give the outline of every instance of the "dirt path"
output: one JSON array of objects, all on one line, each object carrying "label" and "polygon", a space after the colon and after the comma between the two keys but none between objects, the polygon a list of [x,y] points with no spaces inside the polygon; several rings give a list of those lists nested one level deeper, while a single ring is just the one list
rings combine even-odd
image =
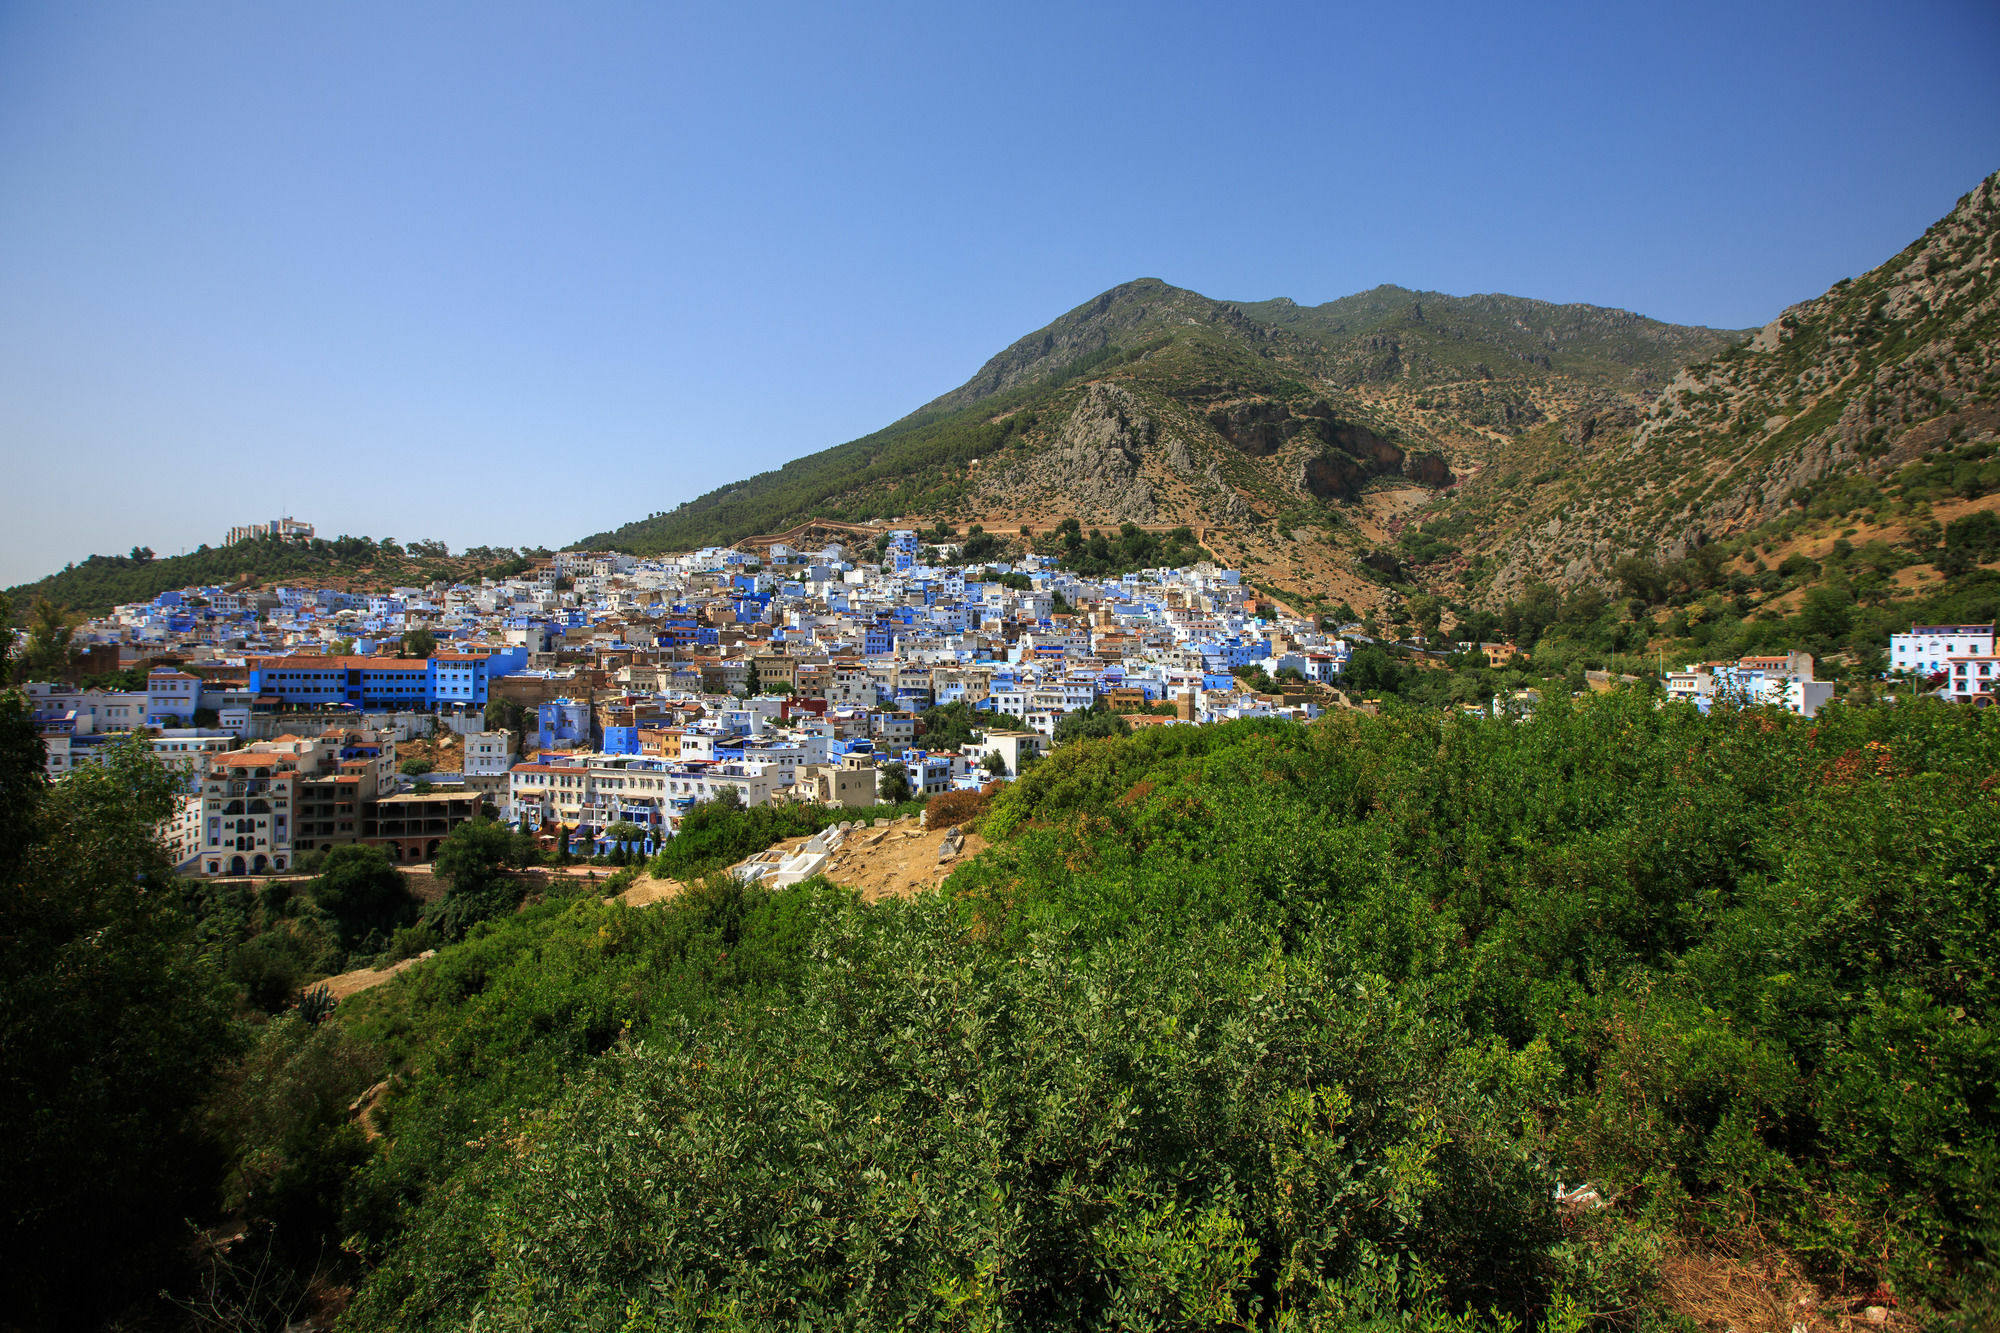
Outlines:
[{"label": "dirt path", "polygon": [[344,1000],[355,994],[383,983],[419,962],[433,956],[434,951],[428,950],[420,955],[402,960],[380,969],[365,968],[330,977],[323,983],[336,1001]]}]

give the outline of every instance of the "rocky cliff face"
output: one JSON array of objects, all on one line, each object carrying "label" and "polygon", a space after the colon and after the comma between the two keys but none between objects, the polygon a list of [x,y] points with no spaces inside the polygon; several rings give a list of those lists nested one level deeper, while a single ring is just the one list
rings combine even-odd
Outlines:
[{"label": "rocky cliff face", "polygon": [[1098,383],[1087,386],[1048,446],[1012,468],[980,493],[985,502],[1029,507],[1047,497],[1057,496],[1081,518],[1092,523],[1155,523],[1159,514],[1152,485],[1143,473],[1147,462],[1172,467],[1176,453],[1185,456],[1184,444],[1161,449],[1159,428],[1130,392],[1118,386]]},{"label": "rocky cliff face", "polygon": [[[2000,438],[2000,174],[1985,181],[1915,243],[1881,266],[1783,313],[1741,348],[1681,369],[1642,411],[1629,402],[1593,402],[1560,425],[1495,453],[1481,477],[1448,507],[1476,523],[1488,524],[1502,499],[1528,502],[1488,525],[1482,545],[1498,566],[1486,596],[1501,601],[1532,581],[1609,584],[1612,565],[1627,554],[1674,560],[1714,539],[1771,522],[1838,477],[1885,477],[1944,448]],[[1525,472],[1544,479],[1524,495]]]}]

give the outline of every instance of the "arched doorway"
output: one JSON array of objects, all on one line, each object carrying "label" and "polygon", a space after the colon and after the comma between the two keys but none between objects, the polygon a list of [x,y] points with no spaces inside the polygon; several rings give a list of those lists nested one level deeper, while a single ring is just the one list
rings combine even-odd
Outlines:
[{"label": "arched doorway", "polygon": [[440,845],[440,840],[433,839],[428,842],[425,853],[425,860],[434,860]]},{"label": "arched doorway", "polygon": [[232,876],[240,876],[246,873],[246,865],[244,857],[238,855],[231,858],[229,872]]},{"label": "arched doorway", "polygon": [[269,867],[269,863],[266,856],[262,854],[257,854],[254,858],[252,867],[253,873],[265,873]]}]

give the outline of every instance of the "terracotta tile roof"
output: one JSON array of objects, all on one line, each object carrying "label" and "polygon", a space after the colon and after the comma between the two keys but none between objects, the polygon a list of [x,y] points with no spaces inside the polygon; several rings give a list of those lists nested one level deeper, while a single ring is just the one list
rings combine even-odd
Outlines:
[{"label": "terracotta tile roof", "polygon": [[215,754],[210,757],[211,766],[239,767],[258,767],[275,766],[282,762],[293,761],[297,757],[287,754],[230,752]]}]

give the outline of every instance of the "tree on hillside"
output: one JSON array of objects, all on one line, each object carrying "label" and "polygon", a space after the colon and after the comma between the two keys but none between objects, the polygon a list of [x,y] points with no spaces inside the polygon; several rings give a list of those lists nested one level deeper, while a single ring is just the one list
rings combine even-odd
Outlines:
[{"label": "tree on hillside", "polygon": [[406,658],[430,658],[437,650],[437,641],[435,635],[428,629],[420,628],[405,633],[401,638],[399,655]]},{"label": "tree on hillside", "polygon": [[878,801],[898,805],[911,799],[912,791],[907,770],[900,762],[892,762],[882,766],[878,771],[877,790]]},{"label": "tree on hillside", "polygon": [[[19,690],[0,689],[0,884],[10,878],[21,846],[27,837],[29,815],[42,796],[46,783],[45,746],[33,723],[26,698]],[[12,639],[0,633],[0,682],[10,677]],[[11,621],[12,603],[0,594],[0,626]]]},{"label": "tree on hillside", "polygon": [[919,732],[928,750],[955,750],[992,730],[1023,730],[1026,726],[1020,719],[1005,713],[979,711],[961,701],[927,709],[918,715]]},{"label": "tree on hillside", "polygon": [[407,881],[380,847],[352,845],[335,847],[326,856],[308,890],[316,905],[334,920],[342,948],[351,949],[376,932],[386,937],[416,917],[417,901],[407,888]]},{"label": "tree on hillside", "polygon": [[1403,681],[1403,672],[1396,660],[1385,649],[1370,643],[1352,655],[1345,670],[1344,682],[1349,689],[1363,693],[1394,692],[1400,689]]},{"label": "tree on hillside", "polygon": [[27,676],[34,680],[56,681],[65,677],[75,656],[72,640],[74,628],[64,608],[45,597],[38,597],[32,605],[27,637],[21,660]]},{"label": "tree on hillside", "polygon": [[137,739],[114,746],[101,765],[85,766],[55,786],[41,782],[41,757],[17,692],[0,699],[0,968],[0,1117],[8,1142],[0,1157],[0,1275],[11,1322],[26,1327],[96,1324],[117,1305],[158,1289],[176,1252],[182,1219],[209,1207],[195,1110],[219,1065],[232,1053],[229,991],[177,907],[171,862],[153,832],[172,810],[180,784]]},{"label": "tree on hillside", "polygon": [[1004,543],[997,537],[984,531],[980,524],[973,524],[969,529],[967,538],[961,547],[960,558],[967,563],[991,559],[1000,555],[1005,548]]},{"label": "tree on hillside", "polygon": [[1434,640],[1440,632],[1443,605],[1437,597],[1427,594],[1419,594],[1408,599],[1408,610],[1415,624],[1428,640]]},{"label": "tree on hillside", "polygon": [[492,820],[474,819],[458,826],[442,843],[433,861],[434,872],[448,880],[449,887],[443,898],[430,905],[425,915],[446,939],[459,939],[475,923],[513,911],[520,901],[521,887],[506,875],[507,868],[525,865],[531,853],[531,840]]},{"label": "tree on hillside", "polygon": [[1112,711],[1101,703],[1095,703],[1088,708],[1067,713],[1057,720],[1054,735],[1055,744],[1061,745],[1070,741],[1129,735],[1131,728],[1123,716]]}]

